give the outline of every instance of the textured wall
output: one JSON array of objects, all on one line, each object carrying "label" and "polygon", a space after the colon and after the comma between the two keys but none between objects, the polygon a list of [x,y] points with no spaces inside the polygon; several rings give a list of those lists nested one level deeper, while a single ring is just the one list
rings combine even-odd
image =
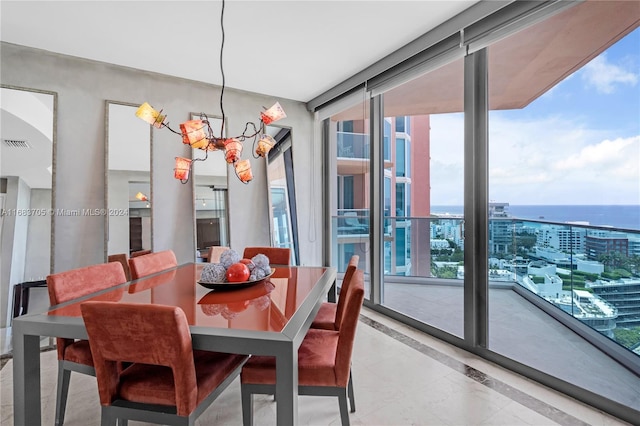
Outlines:
[{"label": "textured wall", "polygon": [[[0,50],[1,84],[58,92],[56,183],[54,181],[56,209],[104,209],[105,189],[104,150],[105,128],[105,99],[138,104],[147,101],[167,114],[169,122],[176,127],[194,111],[219,114],[219,87],[119,66],[76,58],[3,42]],[[258,120],[260,109],[278,100],[286,110],[288,117],[277,124],[293,128],[293,149],[298,206],[301,264],[321,264],[319,213],[321,206],[320,175],[321,171],[319,142],[314,144],[313,115],[299,102],[226,88],[225,93],[225,112],[228,117],[229,135],[241,134],[246,122]],[[180,263],[194,260],[193,201],[191,185],[183,185],[173,178],[174,157],[190,155],[179,137],[166,130],[154,130],[152,153],[152,183],[154,250],[173,249]],[[245,186],[232,175],[229,180],[231,247],[241,250],[248,245],[270,245],[265,163],[246,153],[243,158],[251,158],[255,181]],[[58,271],[104,262],[104,218],[99,216],[56,216],[54,221],[55,233],[54,269]]]}]

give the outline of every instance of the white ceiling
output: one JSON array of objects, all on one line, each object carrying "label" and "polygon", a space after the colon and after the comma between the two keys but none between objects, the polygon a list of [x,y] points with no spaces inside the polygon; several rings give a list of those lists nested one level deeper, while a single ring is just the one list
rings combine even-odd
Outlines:
[{"label": "white ceiling", "polygon": [[[227,0],[224,15],[225,34],[224,67],[227,86],[259,93],[306,102],[329,89],[471,6],[478,1],[449,0],[393,1],[339,1],[335,0],[271,1]],[[13,1],[1,0],[0,37],[3,41],[70,55],[216,84],[222,83],[219,66],[221,1]]]}]

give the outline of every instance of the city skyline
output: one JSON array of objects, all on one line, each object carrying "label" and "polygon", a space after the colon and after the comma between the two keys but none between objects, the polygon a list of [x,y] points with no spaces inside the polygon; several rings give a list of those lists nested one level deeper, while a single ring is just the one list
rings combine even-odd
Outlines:
[{"label": "city skyline", "polygon": [[[523,205],[640,205],[640,48],[640,29],[636,29],[611,47],[521,110],[490,111],[489,116],[489,199]],[[463,205],[463,113],[431,115],[431,205]]]}]

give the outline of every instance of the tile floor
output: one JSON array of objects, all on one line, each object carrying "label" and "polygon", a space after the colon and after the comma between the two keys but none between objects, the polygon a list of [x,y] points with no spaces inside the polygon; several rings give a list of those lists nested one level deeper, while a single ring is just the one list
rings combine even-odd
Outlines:
[{"label": "tile floor", "polygon": [[[424,334],[365,308],[358,330],[353,358],[353,370],[357,411],[350,415],[352,425],[600,425],[606,426],[627,424],[602,412],[540,385],[469,353]],[[65,425],[99,426],[100,412],[95,378],[72,373]],[[197,425],[242,425],[239,383],[237,379],[198,420]],[[299,420],[302,425],[340,425],[336,398],[301,396],[299,400]],[[56,351],[50,350],[42,353],[42,424],[53,424],[57,372]],[[1,425],[13,425],[12,388],[12,360],[8,360],[0,372]],[[255,425],[275,425],[275,404],[270,396],[255,396]]]}]

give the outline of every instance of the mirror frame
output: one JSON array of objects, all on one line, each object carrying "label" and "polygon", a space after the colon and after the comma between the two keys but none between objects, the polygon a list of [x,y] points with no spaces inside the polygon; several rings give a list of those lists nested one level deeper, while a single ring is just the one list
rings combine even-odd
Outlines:
[{"label": "mirror frame", "polygon": [[[134,103],[111,100],[105,100],[104,123],[105,123],[104,134],[104,204],[106,213],[104,220],[104,263],[108,262],[109,232],[109,217],[110,219],[108,198],[109,192],[109,105],[113,104],[117,105],[133,107],[137,109],[142,103]],[[149,196],[152,201],[154,199],[153,194],[153,126],[149,126],[149,149],[150,153],[149,176],[149,183],[150,187]],[[151,230],[153,228],[154,208],[154,204],[151,202],[150,211]],[[153,250],[153,231],[151,234],[151,250]],[[127,253],[128,258],[131,253]]]},{"label": "mirror frame", "polygon": [[[197,244],[197,209],[196,204],[197,200],[196,195],[196,173],[192,171],[191,182],[193,213],[193,236],[194,258],[194,262],[198,262],[197,251],[198,251]],[[228,246],[231,247],[230,218],[228,193],[229,185],[229,166],[223,156],[222,161],[224,161],[227,172],[226,177],[226,187],[227,191],[226,200],[226,233]],[[224,118],[220,115],[203,113],[191,112],[189,115],[189,120],[200,119],[201,114],[205,114],[209,119],[221,120]],[[228,117],[226,115],[224,125],[224,137],[228,137]],[[190,149],[190,156],[192,160],[194,157],[194,149]],[[210,161],[209,157],[206,161]]]},{"label": "mirror frame", "polygon": [[[271,153],[275,153],[274,148],[279,148],[281,142],[277,141],[273,148],[267,155],[265,169],[269,216],[270,242],[272,246],[274,243],[274,230],[273,203],[271,193],[271,189],[269,171],[269,165],[272,160],[276,158],[270,158]],[[291,223],[292,238],[294,245],[292,252],[296,264],[300,264],[299,247],[299,231],[297,213],[297,197],[295,185],[295,172],[293,178],[294,184],[294,188],[288,188],[288,190],[293,191],[296,207],[294,212],[289,211]],[[271,124],[265,127],[268,128],[276,128],[281,129],[278,133],[284,129],[288,130],[288,139],[290,139],[290,146],[286,149],[292,149],[293,145],[293,128],[289,126],[285,126],[276,124]],[[282,155],[285,153],[281,151],[278,155]]]},{"label": "mirror frame", "polygon": [[58,93],[51,91],[10,85],[0,84],[0,88],[44,94],[53,96],[52,125],[52,159],[51,196],[51,209],[50,220],[51,224],[50,241],[50,274],[55,273],[55,223],[56,201],[56,183],[57,161],[57,139],[58,105]]}]

